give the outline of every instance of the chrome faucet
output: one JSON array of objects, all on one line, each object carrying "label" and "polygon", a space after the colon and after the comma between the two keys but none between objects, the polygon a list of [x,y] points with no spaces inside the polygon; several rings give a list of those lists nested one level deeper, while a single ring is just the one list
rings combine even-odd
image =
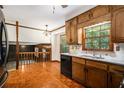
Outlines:
[{"label": "chrome faucet", "polygon": [[93,56],[95,56],[95,50],[93,48]]},{"label": "chrome faucet", "polygon": [[102,56],[103,55],[99,54],[99,57],[102,58]]}]

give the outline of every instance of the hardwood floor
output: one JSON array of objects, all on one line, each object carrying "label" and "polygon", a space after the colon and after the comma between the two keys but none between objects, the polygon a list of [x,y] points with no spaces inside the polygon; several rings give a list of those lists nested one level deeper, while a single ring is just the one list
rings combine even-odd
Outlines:
[{"label": "hardwood floor", "polygon": [[61,74],[60,73],[60,63],[56,62],[40,62],[38,63],[33,63],[28,65],[24,65],[17,70],[9,72],[9,76],[6,83],[5,82],[4,88],[82,88],[83,86],[68,78]]}]

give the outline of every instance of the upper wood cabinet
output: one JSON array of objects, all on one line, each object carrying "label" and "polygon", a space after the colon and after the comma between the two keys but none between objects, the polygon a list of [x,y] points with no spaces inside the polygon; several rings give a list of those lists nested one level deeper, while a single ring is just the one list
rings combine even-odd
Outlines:
[{"label": "upper wood cabinet", "polygon": [[77,36],[78,38],[77,33],[78,35],[77,30],[77,18],[73,18],[75,19],[72,19],[71,24],[71,39],[72,39],[71,43],[73,44],[77,44],[78,43],[78,39]]},{"label": "upper wood cabinet", "polygon": [[112,5],[110,6],[111,8],[112,13],[113,12],[119,9],[124,8],[124,5]]},{"label": "upper wood cabinet", "polygon": [[71,31],[70,30],[71,26],[71,22],[70,21],[66,21],[65,24],[66,35],[66,39],[67,43],[70,43],[71,41]]},{"label": "upper wood cabinet", "polygon": [[90,16],[91,18],[95,18],[108,14],[110,11],[110,7],[107,5],[101,5],[99,6],[98,6],[90,10],[91,12]]},{"label": "upper wood cabinet", "polygon": [[82,44],[82,40],[83,30],[82,28],[78,28],[77,32],[78,30],[78,44]]},{"label": "upper wood cabinet", "polygon": [[70,44],[77,44],[78,42],[78,38],[77,33],[78,35],[77,30],[77,18],[74,18],[70,20],[65,23],[66,27],[66,31],[67,43]]},{"label": "upper wood cabinet", "polygon": [[90,14],[92,13],[88,12],[86,12],[84,13],[79,15],[78,18],[78,23],[82,23],[87,21],[90,20]]},{"label": "upper wood cabinet", "polygon": [[124,8],[121,8],[116,11],[112,12],[112,31],[111,29],[112,33],[111,31],[112,35],[112,41],[118,43],[123,43],[124,41],[124,20],[123,22],[124,18]]},{"label": "upper wood cabinet", "polygon": [[82,28],[82,32],[83,31],[83,27],[89,26],[92,25],[105,21],[111,21],[111,41],[116,43],[124,43],[124,21],[123,23],[124,17],[124,5],[101,5],[97,6],[95,8],[91,9],[88,11],[84,13],[83,13],[76,17],[66,22],[66,27],[67,43],[70,44],[82,44],[81,41],[82,39],[78,37],[82,37],[80,35],[79,28]]},{"label": "upper wood cabinet", "polygon": [[[82,24],[83,22],[85,25],[85,22],[90,21],[91,21],[92,18],[93,20],[101,16],[108,14],[110,11],[109,6],[98,6],[94,8],[82,14],[81,14],[78,16],[68,21],[66,21],[65,25],[66,29],[67,41],[68,44],[82,44],[81,41],[79,41],[82,39],[79,38],[78,38],[80,34],[79,35],[80,31],[78,34],[78,29],[77,28],[78,24]],[[79,40],[77,39],[81,39]]]},{"label": "upper wood cabinet", "polygon": [[99,17],[107,14],[110,13],[110,8],[111,10],[110,6],[106,5],[100,5],[102,6],[98,6],[86,12],[79,15],[78,17],[78,21],[79,25],[81,23],[83,23],[92,19],[97,18]]}]

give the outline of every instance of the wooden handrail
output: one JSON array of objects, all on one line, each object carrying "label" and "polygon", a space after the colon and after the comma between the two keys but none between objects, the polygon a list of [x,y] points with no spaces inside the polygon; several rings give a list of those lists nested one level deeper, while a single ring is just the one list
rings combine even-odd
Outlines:
[{"label": "wooden handrail", "polygon": [[20,65],[21,63],[21,66],[23,62],[25,64],[29,64],[33,61],[34,62],[39,62],[50,61],[51,59],[51,53],[49,52],[19,52]]},{"label": "wooden handrail", "polygon": [[50,52],[19,52],[19,54],[50,54]]}]

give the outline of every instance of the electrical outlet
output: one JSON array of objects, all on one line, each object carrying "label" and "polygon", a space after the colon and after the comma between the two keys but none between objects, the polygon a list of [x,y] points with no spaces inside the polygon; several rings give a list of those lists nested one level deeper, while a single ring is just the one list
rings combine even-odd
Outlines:
[{"label": "electrical outlet", "polygon": [[120,51],[120,46],[118,44],[116,47],[116,51]]}]

